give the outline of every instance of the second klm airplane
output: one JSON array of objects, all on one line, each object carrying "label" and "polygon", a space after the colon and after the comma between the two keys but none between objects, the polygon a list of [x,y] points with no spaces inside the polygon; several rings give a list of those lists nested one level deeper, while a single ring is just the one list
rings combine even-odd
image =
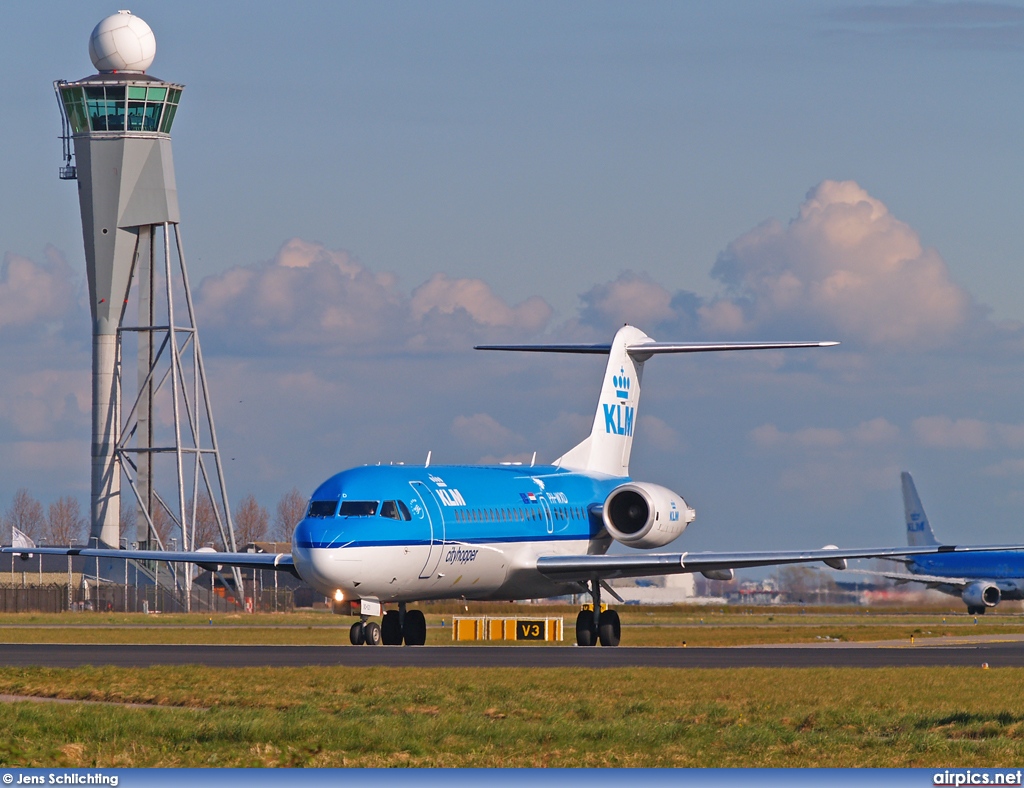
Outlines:
[{"label": "second klm airplane", "polygon": [[[337,611],[354,609],[359,618],[351,627],[352,644],[424,645],[427,633],[423,611],[407,608],[410,602],[442,599],[511,600],[589,593],[593,606],[577,615],[576,644],[614,646],[620,642],[620,621],[615,609],[601,609],[602,591],[618,599],[608,579],[700,572],[711,578],[731,579],[733,569],[819,561],[840,570],[852,558],[920,556],[977,549],[931,544],[889,548],[743,552],[647,553],[677,539],[696,515],[679,494],[662,486],[629,478],[629,465],[645,361],[658,354],[819,347],[838,343],[665,343],[656,341],[628,324],[618,331],[610,345],[487,346],[481,349],[602,354],[609,356],[590,436],[548,466],[367,466],[344,471],[323,482],[313,493],[304,519],[295,528],[291,554],[131,551],[110,549],[33,547],[31,552],[194,563],[204,567],[239,566],[291,572],[334,600]],[[606,554],[614,542],[643,552],[625,555]],[[25,545],[3,550],[26,554]]]},{"label": "second klm airplane", "polygon": [[[979,615],[999,604],[1001,600],[1024,600],[1024,552],[1008,550],[955,555],[943,553],[892,559],[904,562],[908,571],[904,573],[883,572],[879,574],[902,583],[918,582],[947,594],[960,597],[966,605],[968,614]],[[926,515],[911,475],[903,471],[901,478],[908,546],[935,547],[939,545]]]}]

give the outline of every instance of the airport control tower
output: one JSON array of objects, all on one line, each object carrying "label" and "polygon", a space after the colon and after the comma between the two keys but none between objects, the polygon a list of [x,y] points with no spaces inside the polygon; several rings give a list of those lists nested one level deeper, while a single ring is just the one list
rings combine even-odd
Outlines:
[{"label": "airport control tower", "polygon": [[202,547],[206,539],[229,550],[236,550],[180,236],[180,218],[170,134],[184,86],[147,75],[156,53],[155,35],[143,20],[127,11],[120,11],[97,24],[90,39],[89,54],[98,73],[73,82],[54,82],[64,124],[65,161],[60,178],[78,182],[93,330],[93,376],[91,513],[91,538],[117,548],[124,507],[136,507],[140,546],[155,549]]}]

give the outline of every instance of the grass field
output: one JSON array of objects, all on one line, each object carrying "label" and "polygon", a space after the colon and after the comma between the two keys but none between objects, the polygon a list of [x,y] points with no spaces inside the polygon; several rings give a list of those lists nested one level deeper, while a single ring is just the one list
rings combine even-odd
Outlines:
[{"label": "grass field", "polygon": [[[103,702],[111,705],[17,702],[0,704],[0,766],[879,766],[1015,766],[1024,758],[1024,669],[738,669],[734,670],[618,669],[208,668],[192,666],[143,669],[87,668],[76,669],[0,668],[0,693]],[[943,635],[1024,634],[1024,616],[1005,613],[975,619],[949,610],[866,612],[853,609],[623,609],[624,642],[633,645],[726,645],[768,642],[812,642],[826,637],[847,640],[895,640]],[[0,615],[0,642],[209,643],[346,643],[350,619],[322,613],[216,616],[130,616],[86,613],[54,616]],[[428,611],[431,642],[449,644],[452,607]],[[549,607],[501,611],[533,616]],[[565,607],[567,625],[576,611]]]},{"label": "grass field", "polygon": [[[623,625],[623,646],[722,646],[771,643],[813,643],[827,639],[855,642],[965,635],[1024,634],[1024,616],[1004,613],[975,617],[947,610],[866,612],[843,609],[828,611],[794,608],[707,609],[701,608],[625,608],[620,608]],[[0,615],[0,643],[123,643],[348,645],[348,628],[355,619],[322,612],[300,612],[285,614],[158,615],[86,613]],[[451,625],[453,615],[563,615],[565,623],[565,646],[572,646],[576,609],[565,606],[506,606],[503,611],[479,604],[467,612],[452,606],[427,612],[429,645],[459,645],[452,642]]]},{"label": "grass field", "polygon": [[218,669],[188,667],[152,669],[0,669],[0,692],[160,705],[151,709],[82,704],[60,705],[23,702],[0,705],[0,764],[26,766],[612,766],[1015,766],[1024,758],[1024,670],[936,669],[681,670],[671,669],[592,670],[556,669]]}]

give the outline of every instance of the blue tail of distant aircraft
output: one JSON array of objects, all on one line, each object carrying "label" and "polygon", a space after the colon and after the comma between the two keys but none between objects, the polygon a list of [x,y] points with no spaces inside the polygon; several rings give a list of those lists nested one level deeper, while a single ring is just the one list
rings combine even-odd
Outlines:
[{"label": "blue tail of distant aircraft", "polygon": [[910,474],[902,471],[901,477],[908,545],[913,546],[927,546],[940,544],[935,537],[926,515]]}]

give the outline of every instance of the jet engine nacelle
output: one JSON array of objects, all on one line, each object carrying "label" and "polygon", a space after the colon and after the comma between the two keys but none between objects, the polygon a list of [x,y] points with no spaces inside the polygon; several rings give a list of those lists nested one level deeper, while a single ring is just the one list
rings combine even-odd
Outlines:
[{"label": "jet engine nacelle", "polygon": [[992,583],[980,582],[976,582],[967,586],[962,593],[962,598],[965,604],[969,607],[994,607],[999,603],[1001,596],[1000,588]]},{"label": "jet engine nacelle", "polygon": [[629,482],[614,489],[605,500],[603,507],[603,522],[608,533],[617,541],[628,546],[641,549],[649,549],[664,546],[678,537],[695,517],[695,511],[686,504],[682,497],[668,489],[652,483]]},{"label": "jet engine nacelle", "polygon": [[[197,562],[195,565],[207,571],[215,573],[223,570],[223,564],[205,563],[201,563]],[[212,553],[216,552],[213,548],[207,547],[200,547],[195,552],[200,553],[207,552]]]}]

